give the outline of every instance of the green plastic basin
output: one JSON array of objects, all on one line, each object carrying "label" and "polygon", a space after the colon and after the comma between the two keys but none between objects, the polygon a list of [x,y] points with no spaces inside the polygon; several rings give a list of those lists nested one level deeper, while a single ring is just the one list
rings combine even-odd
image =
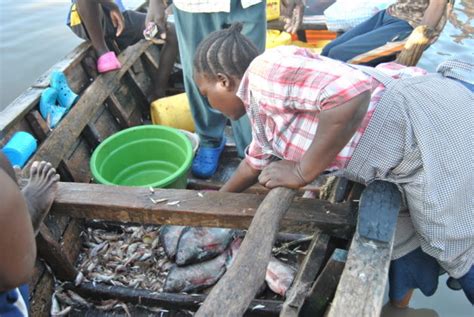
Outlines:
[{"label": "green plastic basin", "polygon": [[94,180],[99,183],[111,185],[134,186],[162,188],[186,188],[187,176],[192,160],[193,155],[191,143],[187,137],[176,129],[158,125],[146,125],[126,129],[111,136],[102,142],[95,150],[91,158],[90,167]]}]

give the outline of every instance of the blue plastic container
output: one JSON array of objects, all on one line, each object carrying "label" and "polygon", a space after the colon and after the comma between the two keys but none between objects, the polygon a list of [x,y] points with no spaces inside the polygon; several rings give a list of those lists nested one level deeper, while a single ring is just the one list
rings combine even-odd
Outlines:
[{"label": "blue plastic container", "polygon": [[36,151],[37,147],[37,142],[35,138],[30,134],[24,131],[20,131],[15,133],[2,150],[5,155],[13,166],[17,165],[18,166],[23,167],[30,157]]}]

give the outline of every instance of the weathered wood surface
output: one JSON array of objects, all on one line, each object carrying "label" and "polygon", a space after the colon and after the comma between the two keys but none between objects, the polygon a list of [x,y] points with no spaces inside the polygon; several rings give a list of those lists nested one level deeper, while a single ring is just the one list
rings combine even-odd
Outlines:
[{"label": "weathered wood surface", "polygon": [[0,137],[4,137],[3,133],[6,133],[14,124],[20,120],[32,109],[36,106],[44,89],[49,85],[49,76],[53,70],[58,70],[65,71],[77,65],[90,47],[90,43],[84,42],[77,47],[62,60],[53,66],[51,69],[44,73],[32,87],[28,89],[11,103],[8,107],[3,110],[0,119],[0,130],[1,132]]},{"label": "weathered wood surface", "polygon": [[[161,307],[175,310],[184,309],[196,310],[205,299],[207,295],[194,294],[194,295],[154,292],[142,289],[134,289],[118,286],[108,286],[98,283],[94,285],[93,283],[83,283],[76,287],[69,282],[64,288],[72,289],[81,296],[95,300],[116,299],[124,302],[149,306]],[[281,308],[281,302],[273,300],[257,300],[251,301],[246,310],[249,315],[256,316],[273,316],[277,315]]]},{"label": "weathered wood surface", "polygon": [[[264,197],[258,195],[215,192],[198,192],[190,190],[166,189],[154,189],[153,193],[147,188],[102,185],[96,184],[64,183],[60,182],[51,213],[67,215],[71,217],[151,224],[166,224],[200,226],[242,228],[248,228],[254,216],[257,209]],[[354,215],[349,203],[333,204],[325,201],[297,198],[291,205],[289,210],[282,222],[281,231],[289,232],[308,233],[312,234],[316,228],[336,236],[347,237],[351,235],[354,229],[355,223]],[[160,202],[163,198],[168,200]]]},{"label": "weathered wood surface", "polygon": [[76,141],[85,126],[99,109],[107,97],[120,86],[120,79],[147,48],[151,43],[147,41],[141,41],[135,45],[127,48],[119,57],[123,67],[117,71],[104,74],[98,77],[84,92],[82,96],[70,111],[68,115],[62,120],[61,124],[51,132],[49,137],[43,143],[30,161],[26,169],[29,170],[32,161],[37,160],[45,160],[51,162],[53,166],[57,166],[66,153]]},{"label": "weathered wood surface", "polygon": [[430,40],[432,37],[432,32],[424,25],[420,25],[414,29],[406,41],[403,49],[397,57],[396,60],[397,63],[408,66],[415,66],[418,62],[427,46],[430,44]]},{"label": "weathered wood surface", "polygon": [[[302,308],[300,316],[305,317],[323,316],[336,289],[347,258],[347,250],[335,249],[331,257],[321,273],[318,277],[313,286],[310,293],[305,302]],[[340,316],[366,316],[364,315],[352,315],[337,315]]]},{"label": "weathered wood surface", "polygon": [[357,316],[376,317],[380,316],[385,288],[388,277],[388,271],[393,244],[393,237],[390,243],[379,242],[361,237],[355,232],[349,252],[346,264],[346,269],[344,270],[329,312],[329,317],[350,316]]},{"label": "weathered wood surface", "polygon": [[77,275],[77,271],[69,259],[61,246],[54,238],[51,234],[48,228],[43,224],[40,229],[40,233],[36,238],[38,253],[50,266],[55,276],[61,280],[66,281],[73,281]]},{"label": "weathered wood surface", "polygon": [[290,207],[292,201],[296,194],[295,190],[280,187],[271,190],[257,210],[235,259],[232,265],[213,288],[208,296],[195,315],[197,317],[220,316],[242,316],[245,311],[258,291],[265,278],[265,273],[269,262],[274,241],[279,228],[280,220]]},{"label": "weathered wood surface", "polygon": [[307,254],[304,259],[295,278],[291,287],[287,293],[280,316],[283,317],[297,317],[304,302],[310,291],[317,274],[320,270],[324,260],[329,240],[329,236],[317,230],[314,235],[313,239],[307,251]]}]

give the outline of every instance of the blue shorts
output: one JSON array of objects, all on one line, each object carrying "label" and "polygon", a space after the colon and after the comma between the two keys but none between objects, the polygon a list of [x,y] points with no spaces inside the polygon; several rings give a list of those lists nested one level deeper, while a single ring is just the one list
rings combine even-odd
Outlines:
[{"label": "blue shorts", "polygon": [[391,300],[398,301],[402,300],[409,290],[414,289],[420,289],[425,296],[430,296],[434,294],[438,285],[438,279],[440,271],[440,267],[436,259],[423,252],[420,247],[399,259],[391,261],[389,271],[389,296]]},{"label": "blue shorts", "polygon": [[25,284],[13,290],[5,292],[0,292],[0,316],[5,317],[19,317],[28,316],[28,296],[29,298],[28,289],[28,285]]}]

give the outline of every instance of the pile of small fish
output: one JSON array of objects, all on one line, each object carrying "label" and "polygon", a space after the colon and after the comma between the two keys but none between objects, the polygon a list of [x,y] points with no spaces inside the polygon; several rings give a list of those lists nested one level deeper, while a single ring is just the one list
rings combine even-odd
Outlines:
[{"label": "pile of small fish", "polygon": [[[84,243],[85,251],[80,258],[78,267],[85,279],[94,282],[99,282],[117,286],[122,286],[134,288],[140,288],[155,291],[162,291],[162,287],[171,266],[159,242],[159,228],[155,226],[144,227],[142,226],[122,226],[122,232],[112,232],[101,229],[96,229],[88,228],[84,238]],[[81,282],[79,279],[76,284]]]}]

